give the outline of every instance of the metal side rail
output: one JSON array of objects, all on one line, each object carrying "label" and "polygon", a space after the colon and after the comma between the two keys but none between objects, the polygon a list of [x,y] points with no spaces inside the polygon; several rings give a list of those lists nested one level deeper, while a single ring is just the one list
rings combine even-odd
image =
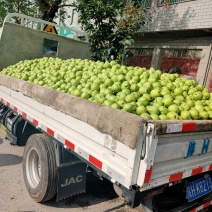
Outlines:
[{"label": "metal side rail", "polygon": [[28,16],[22,14],[16,13],[9,13],[5,18],[3,24],[7,22],[10,22],[14,19],[12,18],[20,19],[20,25],[23,26],[37,30],[43,31],[43,30],[46,25],[50,25],[55,27],[59,32],[59,35],[63,36],[62,35],[62,31],[64,30],[68,30],[72,31],[74,35],[73,38],[74,39],[79,40],[79,36],[80,37],[84,36],[87,42],[88,40],[87,36],[85,32],[67,27],[63,26],[50,22]]}]

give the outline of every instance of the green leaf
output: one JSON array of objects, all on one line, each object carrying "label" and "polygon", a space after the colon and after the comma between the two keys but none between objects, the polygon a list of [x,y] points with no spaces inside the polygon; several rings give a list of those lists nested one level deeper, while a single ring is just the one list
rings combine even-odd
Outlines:
[{"label": "green leaf", "polygon": [[79,0],[75,1],[76,10],[80,13],[80,17],[79,21],[83,28],[86,32],[89,39],[91,55],[94,60],[107,61],[113,60],[111,59],[122,61],[126,57],[125,46],[131,46],[134,42],[134,36],[136,33],[140,33],[141,26],[147,22],[149,18],[147,14],[145,9],[138,7],[137,1],[129,0]]}]

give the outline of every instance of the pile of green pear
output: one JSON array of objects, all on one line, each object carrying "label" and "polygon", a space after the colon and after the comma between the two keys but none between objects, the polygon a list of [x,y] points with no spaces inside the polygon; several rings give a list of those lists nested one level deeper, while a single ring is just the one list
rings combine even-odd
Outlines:
[{"label": "pile of green pear", "polygon": [[205,87],[193,80],[181,77],[177,74],[173,74],[163,73],[159,70],[152,68],[149,69],[138,67],[120,65],[116,61],[106,62],[94,61],[86,59],[73,59],[64,60],[52,57],[45,57],[38,59],[21,61],[16,64],[3,69],[1,73],[10,76],[27,81],[62,92],[70,94],[103,105],[121,110],[141,116],[145,118],[156,120],[187,120],[212,119],[212,95]]}]

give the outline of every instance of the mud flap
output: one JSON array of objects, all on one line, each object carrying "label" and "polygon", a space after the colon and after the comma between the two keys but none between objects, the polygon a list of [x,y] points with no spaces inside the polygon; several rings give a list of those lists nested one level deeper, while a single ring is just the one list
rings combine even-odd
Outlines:
[{"label": "mud flap", "polygon": [[87,192],[86,191],[86,171],[85,173],[86,168],[86,164],[82,163],[77,163],[79,164],[70,164],[69,166],[59,167],[59,177],[58,182],[57,197],[57,201],[58,201],[67,197],[69,197],[78,194]]},{"label": "mud flap", "polygon": [[81,160],[74,156],[71,152],[67,151],[64,147],[59,144],[57,144],[56,148],[56,152],[58,171],[58,176],[57,197],[57,201],[61,200],[65,198],[73,196],[81,193],[85,193],[86,191],[86,170],[87,164],[83,163]]}]

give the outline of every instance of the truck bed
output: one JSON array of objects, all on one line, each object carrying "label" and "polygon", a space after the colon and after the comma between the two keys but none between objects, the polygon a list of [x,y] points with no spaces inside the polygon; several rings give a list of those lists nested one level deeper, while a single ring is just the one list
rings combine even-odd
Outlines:
[{"label": "truck bed", "polygon": [[2,102],[12,108],[37,127],[64,144],[64,146],[78,154],[83,160],[87,161],[111,177],[111,181],[117,181],[127,188],[134,184],[140,185],[142,191],[165,184],[169,184],[182,179],[212,170],[212,156],[211,158],[212,146],[211,142],[212,136],[212,121],[208,120],[186,121],[182,121],[178,120],[174,121],[154,121],[145,119],[136,115],[104,106],[67,94],[43,87],[8,76],[0,74],[0,98]]},{"label": "truck bed", "polygon": [[140,130],[141,123],[145,122],[149,122],[154,124],[155,128],[155,134],[159,135],[163,135],[169,133],[186,132],[190,131],[197,132],[201,132],[212,131],[212,120],[171,120],[155,121],[146,119],[133,114],[127,113],[123,111],[107,107],[103,105],[98,104],[67,94],[63,93],[25,81],[1,74],[0,75],[0,84],[19,92],[55,109],[70,115],[76,118],[89,124],[97,129],[102,132],[110,134],[113,138],[118,140],[133,149],[135,149],[137,140]]},{"label": "truck bed", "polygon": [[[139,137],[140,129],[140,121],[142,121],[140,117],[120,111],[122,113],[127,115],[121,119],[114,119],[119,116],[115,114],[116,110],[112,109],[114,116],[106,116],[99,119],[98,116],[103,116],[102,113],[109,113],[110,109],[102,105],[106,112],[97,104],[66,94],[62,93],[11,77],[0,74],[0,101],[14,110],[37,127],[59,141],[64,144],[65,148],[70,149],[85,161],[90,163],[110,177],[112,181],[117,181],[128,188],[132,182],[132,176],[134,171],[134,167],[136,154],[136,148],[131,148],[122,142],[115,138],[110,134],[116,133],[115,129],[124,128],[116,136],[124,137],[132,139],[131,135]],[[126,135],[130,128],[136,126],[137,123],[137,134],[130,133],[129,135]],[[91,123],[96,123],[97,126],[105,127],[104,130],[97,129],[97,127],[92,126]],[[135,120],[134,125],[130,126],[132,124],[131,115]],[[71,111],[73,116],[64,111]],[[112,133],[106,132],[113,128]],[[139,119],[139,124],[135,121]],[[85,120],[79,118],[82,116]],[[136,137],[134,142],[135,144],[137,139]],[[135,132],[135,128],[131,131]],[[86,106],[89,105],[90,109]],[[93,105],[93,111],[91,108]]]},{"label": "truck bed", "polygon": [[135,149],[138,136],[140,131],[141,123],[147,121],[143,118],[133,114],[127,113],[123,111],[111,108],[98,104],[85,100],[84,99],[60,92],[28,82],[8,76],[0,74],[0,84],[6,87],[19,92],[43,104],[50,106],[50,107],[70,115],[75,118],[87,123],[102,132],[111,135],[113,138],[122,142],[131,148]]}]

